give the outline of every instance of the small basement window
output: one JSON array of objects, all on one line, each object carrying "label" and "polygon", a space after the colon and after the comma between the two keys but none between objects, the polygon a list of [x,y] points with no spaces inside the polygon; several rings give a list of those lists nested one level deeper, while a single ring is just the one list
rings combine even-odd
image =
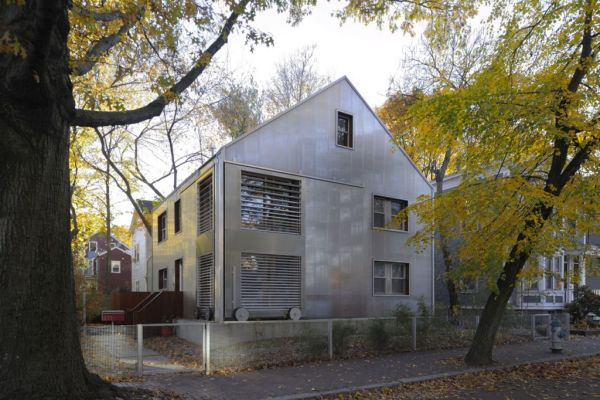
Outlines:
[{"label": "small basement window", "polygon": [[337,130],[336,141],[337,145],[349,148],[353,148],[353,116],[345,113],[339,112],[337,114]]},{"label": "small basement window", "polygon": [[375,261],[373,267],[373,295],[377,296],[394,295],[409,295],[409,263]]},{"label": "small basement window", "polygon": [[164,212],[158,216],[158,242],[161,242],[167,239],[167,215],[166,211]]}]

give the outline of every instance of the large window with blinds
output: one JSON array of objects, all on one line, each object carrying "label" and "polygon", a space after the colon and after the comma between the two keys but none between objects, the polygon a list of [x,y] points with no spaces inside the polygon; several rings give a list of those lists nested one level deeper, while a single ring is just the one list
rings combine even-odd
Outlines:
[{"label": "large window with blinds", "polygon": [[213,229],[213,198],[212,179],[212,175],[209,175],[198,184],[198,209],[197,232],[200,234],[207,232]]},{"label": "large window with blinds", "polygon": [[241,258],[241,305],[249,311],[286,311],[293,307],[301,307],[301,258],[297,256],[242,253]]},{"label": "large window with blinds", "polygon": [[297,180],[242,171],[241,180],[241,228],[299,234],[301,233],[301,182]]}]

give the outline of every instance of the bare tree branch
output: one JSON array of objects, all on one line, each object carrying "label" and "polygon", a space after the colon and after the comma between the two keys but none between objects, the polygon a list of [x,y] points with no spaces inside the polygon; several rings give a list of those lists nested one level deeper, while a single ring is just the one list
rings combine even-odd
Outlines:
[{"label": "bare tree branch", "polygon": [[168,104],[190,86],[204,71],[214,56],[223,46],[227,41],[237,21],[241,11],[237,10],[244,10],[250,0],[242,0],[240,3],[230,15],[223,26],[218,36],[207,49],[200,56],[195,62],[195,66],[166,92],[158,96],[156,99],[144,106],[136,109],[120,112],[112,111],[97,111],[76,109],[72,125],[81,126],[96,127],[113,125],[126,125],[141,122],[159,115]]}]

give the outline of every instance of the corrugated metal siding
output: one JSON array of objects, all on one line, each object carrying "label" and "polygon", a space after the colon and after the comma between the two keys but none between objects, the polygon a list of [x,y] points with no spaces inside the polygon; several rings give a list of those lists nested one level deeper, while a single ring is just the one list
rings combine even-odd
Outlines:
[{"label": "corrugated metal siding", "polygon": [[294,307],[301,307],[301,258],[297,256],[274,255],[242,253],[241,258],[241,305],[250,311],[267,311],[279,310],[284,311]]},{"label": "corrugated metal siding", "polygon": [[241,224],[242,228],[300,234],[301,228],[300,187],[300,181],[296,180],[242,171],[241,180]]},{"label": "corrugated metal siding", "polygon": [[198,184],[198,214],[197,229],[199,234],[209,231],[213,229],[213,201],[212,178],[211,174]]},{"label": "corrugated metal siding", "polygon": [[204,255],[197,258],[197,284],[196,291],[197,305],[199,313],[199,317],[206,320],[210,319],[211,313],[214,308],[214,257],[212,253]]}]

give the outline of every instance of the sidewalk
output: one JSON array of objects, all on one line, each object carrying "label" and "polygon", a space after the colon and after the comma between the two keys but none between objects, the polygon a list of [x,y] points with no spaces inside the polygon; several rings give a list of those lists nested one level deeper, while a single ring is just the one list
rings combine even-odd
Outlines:
[{"label": "sidewalk", "polygon": [[[470,368],[463,365],[459,360],[466,352],[466,348],[457,350],[402,353],[372,359],[346,360],[306,364],[301,366],[276,368],[240,373],[228,376],[207,376],[195,373],[148,376],[145,381],[140,383],[133,382],[120,384],[124,386],[135,386],[150,389],[163,389],[175,392],[187,399],[242,399],[246,400],[265,399],[308,399],[347,391],[388,386],[394,386],[417,381],[478,371],[481,368]],[[540,341],[521,344],[498,346],[493,353],[498,363],[491,368],[501,368],[534,362],[540,362],[600,354],[600,337],[580,337],[572,336],[571,340],[564,342],[563,354],[557,355],[551,354],[548,341]]]}]

